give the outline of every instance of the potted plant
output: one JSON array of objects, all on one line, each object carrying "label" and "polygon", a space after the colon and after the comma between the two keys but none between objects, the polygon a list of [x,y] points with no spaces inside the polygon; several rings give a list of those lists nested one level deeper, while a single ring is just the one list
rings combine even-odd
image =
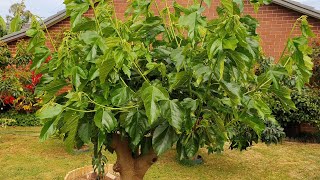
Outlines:
[{"label": "potted plant", "polygon": [[[38,94],[42,94],[43,107],[36,113],[45,123],[41,133],[41,139],[45,140],[58,129],[65,134],[65,142],[68,149],[72,149],[77,141],[94,144],[93,166],[98,178],[102,178],[107,160],[103,153],[104,149],[117,154],[117,160],[113,167],[114,171],[119,172],[122,180],[142,179],[147,171],[157,160],[159,156],[175,145],[179,159],[194,157],[200,148],[206,148],[211,153],[222,151],[226,142],[230,142],[230,148],[243,150],[257,141],[265,126],[263,121],[275,121],[266,101],[271,93],[288,107],[294,108],[290,95],[290,89],[278,83],[280,78],[294,76],[298,79],[297,88],[301,88],[310,78],[312,66],[309,56],[308,38],[313,35],[304,15],[297,21],[296,26],[301,25],[302,35],[298,37],[291,37],[280,61],[281,66],[271,66],[264,73],[256,75],[254,71],[257,61],[262,55],[261,48],[256,30],[258,23],[253,17],[243,14],[243,1],[221,0],[217,18],[210,20],[203,15],[206,6],[210,6],[211,0],[195,2],[185,7],[174,1],[172,9],[166,1],[132,0],[126,12],[127,16],[121,20],[116,16],[114,2],[101,0],[95,1],[89,0],[83,1],[65,0],[67,11],[71,21],[71,32],[67,32],[60,46],[54,48],[54,52],[50,52],[49,48],[45,46],[45,34],[37,20],[33,18],[31,28],[27,33],[30,38],[29,51],[34,54],[32,68],[43,74],[42,82],[37,89]],[[60,89],[71,84],[73,89],[63,94],[58,93]],[[93,17],[82,16],[90,7],[94,13]],[[252,4],[257,7],[267,1],[250,0]],[[51,61],[45,64],[45,60],[52,55]]]}]

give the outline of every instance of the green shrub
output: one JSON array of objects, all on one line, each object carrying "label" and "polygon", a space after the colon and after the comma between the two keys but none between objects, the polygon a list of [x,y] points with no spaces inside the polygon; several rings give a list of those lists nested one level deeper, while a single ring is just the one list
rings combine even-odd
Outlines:
[{"label": "green shrub", "polygon": [[313,72],[313,76],[311,77],[310,84],[311,86],[316,88],[320,88],[320,41],[318,42],[314,42],[313,45],[313,52],[312,57],[314,64]]},{"label": "green shrub", "polygon": [[264,131],[262,132],[261,137],[261,141],[267,144],[277,144],[282,142],[283,138],[285,138],[285,136],[284,129],[279,125],[269,121],[267,122],[266,123],[266,127]]},{"label": "green shrub", "polygon": [[318,90],[316,90],[309,88],[305,87],[301,92],[295,91],[294,90],[291,96],[293,101],[294,102],[297,109],[293,110],[286,111],[285,109],[278,100],[273,100],[271,103],[273,111],[273,113],[281,125],[286,126],[290,123],[290,124],[303,123],[308,123],[316,126],[320,129],[320,99]]},{"label": "green shrub", "polygon": [[33,114],[23,114],[17,113],[10,111],[11,112],[1,113],[0,115],[0,119],[10,119],[15,120],[8,123],[5,125],[12,126],[24,126],[22,127],[31,126],[40,126],[42,125],[39,119]]}]

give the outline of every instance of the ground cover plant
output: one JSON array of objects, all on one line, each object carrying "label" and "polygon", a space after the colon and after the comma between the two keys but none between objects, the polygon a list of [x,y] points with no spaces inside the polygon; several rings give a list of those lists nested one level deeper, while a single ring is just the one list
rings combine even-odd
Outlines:
[{"label": "ground cover plant", "polygon": [[[34,17],[30,31],[26,32],[30,38],[29,51],[34,54],[32,68],[43,75],[42,82],[35,91],[42,96],[43,107],[36,113],[45,123],[40,136],[43,141],[58,130],[64,134],[66,145],[70,151],[77,142],[94,143],[93,167],[98,174],[97,179],[103,178],[103,168],[107,160],[103,151],[108,150],[118,156],[113,170],[120,173],[121,179],[142,179],[150,167],[158,160],[158,156],[175,146],[179,159],[194,157],[201,147],[206,148],[208,153],[221,152],[226,142],[230,142],[230,149],[245,149],[258,141],[267,121],[276,122],[267,103],[270,94],[277,96],[285,108],[295,108],[290,96],[290,89],[280,83],[280,79],[294,77],[296,88],[300,90],[309,81],[313,65],[310,57],[311,49],[308,45],[308,38],[313,36],[305,16],[298,19],[293,29],[301,27],[302,35],[295,37],[291,36],[277,66],[269,66],[264,73],[257,75],[255,70],[262,53],[257,31],[258,22],[250,16],[243,14],[243,2],[239,0],[221,0],[221,5],[217,9],[218,16],[214,19],[208,19],[202,14],[207,6],[211,4],[210,0],[190,2],[189,7],[184,7],[175,2],[171,13],[168,1],[131,0],[124,19],[117,18],[113,1],[100,0],[96,1],[88,0],[83,1],[65,0],[67,11],[71,21],[71,32],[66,33],[61,45],[52,52],[45,45],[46,38],[43,29]],[[70,84],[73,90],[63,94],[57,94],[58,90]],[[270,1],[250,0],[257,10],[260,5]],[[81,16],[91,7],[95,16],[91,18]],[[53,57],[49,63],[45,63],[49,56]]]}]

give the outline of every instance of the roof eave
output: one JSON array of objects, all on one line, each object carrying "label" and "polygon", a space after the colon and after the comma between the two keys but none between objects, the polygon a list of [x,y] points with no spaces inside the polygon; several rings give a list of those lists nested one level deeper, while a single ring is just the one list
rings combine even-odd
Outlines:
[{"label": "roof eave", "polygon": [[[52,16],[51,16],[45,20],[44,19],[44,23],[46,27],[47,28],[48,28],[65,19],[69,16],[66,15],[66,10],[61,10],[63,11],[60,11],[56,14]],[[20,30],[20,31],[9,34],[1,38],[0,37],[0,41],[7,43],[9,43],[18,40],[27,36],[26,33],[29,28],[27,28]]]},{"label": "roof eave", "polygon": [[276,4],[287,8],[298,12],[302,14],[304,14],[317,19],[320,19],[320,12],[314,9],[315,10],[309,9],[312,8],[312,7],[301,4],[302,3],[295,2],[284,0],[273,0],[272,2]]}]

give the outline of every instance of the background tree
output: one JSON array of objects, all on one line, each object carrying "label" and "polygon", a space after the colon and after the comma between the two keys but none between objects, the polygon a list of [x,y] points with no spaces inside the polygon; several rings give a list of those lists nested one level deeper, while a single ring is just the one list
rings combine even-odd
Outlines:
[{"label": "background tree", "polygon": [[26,10],[26,6],[25,5],[24,0],[22,0],[21,3],[16,3],[10,6],[9,13],[12,15],[7,15],[6,18],[6,22],[0,15],[0,37],[2,37],[9,33],[11,33],[19,31],[23,28],[22,27],[30,22],[30,18],[32,17],[32,13],[28,10]]},{"label": "background tree", "polygon": [[[258,76],[255,72],[255,68],[262,54],[256,29],[259,25],[256,19],[243,13],[243,2],[239,0],[221,0],[221,6],[217,7],[218,17],[210,20],[202,14],[211,1],[195,1],[186,8],[175,2],[170,7],[168,1],[132,0],[126,12],[127,16],[123,21],[117,18],[113,1],[105,0],[91,1],[65,0],[67,12],[70,16],[72,32],[68,33],[59,47],[54,47],[53,54],[45,45],[46,37],[37,20],[33,18],[32,27],[27,33],[31,38],[28,50],[34,54],[32,68],[43,74],[42,86],[37,89],[38,94],[42,95],[43,107],[36,113],[45,123],[41,133],[41,139],[45,140],[57,130],[65,134],[65,142],[68,149],[72,149],[77,141],[94,144],[93,166],[101,178],[107,158],[101,153],[106,149],[117,154],[117,161],[114,166],[114,170],[120,173],[122,180],[142,179],[147,171],[160,155],[175,145],[180,159],[193,157],[200,148],[207,148],[208,153],[221,152],[226,142],[230,142],[230,148],[243,150],[257,142],[265,126],[265,122],[276,122],[266,101],[272,93],[288,108],[295,108],[290,98],[290,89],[279,81],[283,78],[295,77],[298,90],[308,81],[312,73],[312,64],[309,54],[308,37],[313,36],[305,16],[299,18],[294,27],[301,27],[302,35],[298,37],[291,37],[278,66],[271,66]],[[60,89],[71,83],[72,90],[64,94],[56,94]],[[264,0],[250,0],[256,9],[261,5],[270,1]],[[93,9],[94,17],[90,18],[82,16],[89,8]],[[48,63],[44,62],[50,55],[53,59]],[[173,6],[173,12],[169,11]]]},{"label": "background tree", "polygon": [[29,23],[30,21],[31,16],[32,18],[32,13],[28,10],[26,10],[26,6],[24,0],[23,0],[19,3],[15,3],[10,6],[9,11],[10,15],[7,15],[6,18],[7,22],[9,22],[13,21],[16,16],[18,15],[20,16],[21,26],[22,26]]}]

